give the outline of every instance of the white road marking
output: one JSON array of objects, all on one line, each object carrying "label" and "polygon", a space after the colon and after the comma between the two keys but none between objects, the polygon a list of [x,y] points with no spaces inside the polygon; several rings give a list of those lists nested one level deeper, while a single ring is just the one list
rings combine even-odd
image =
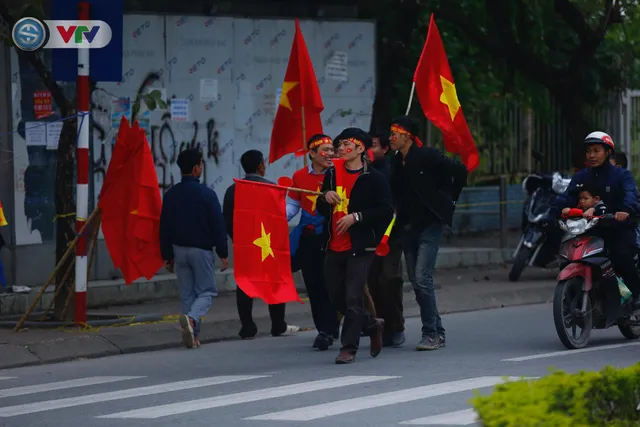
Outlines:
[{"label": "white road marking", "polygon": [[1,378],[0,376],[0,380],[4,380],[15,379],[18,377],[10,377],[2,376]]},{"label": "white road marking", "polygon": [[101,416],[96,418],[121,418],[152,419],[202,410],[258,401],[282,397],[291,396],[317,391],[338,388],[353,385],[398,378],[394,376],[346,376],[336,378],[307,382],[256,390],[225,395],[145,408]]},{"label": "white road marking", "polygon": [[571,350],[567,350],[549,353],[537,354],[526,356],[504,359],[500,360],[503,362],[519,362],[547,358],[564,356],[583,353],[614,349],[632,346],[636,346],[640,345],[640,342],[635,342],[600,346],[596,346],[587,348]]},{"label": "white road marking", "polygon": [[[403,403],[465,391],[494,386],[503,382],[503,377],[493,376],[486,376],[417,387],[379,394],[325,403],[246,418],[244,420],[268,420],[291,421],[310,421],[322,418],[374,408]],[[508,377],[512,382],[522,379],[518,377]]]},{"label": "white road marking", "polygon": [[464,426],[473,424],[477,422],[477,414],[473,409],[461,410],[463,411],[452,412],[421,418],[411,420],[402,422],[399,424],[406,425],[447,425]]},{"label": "white road marking", "polygon": [[34,385],[17,387],[5,389],[0,389],[0,398],[19,396],[43,392],[73,388],[100,384],[104,384],[135,379],[146,378],[142,376],[97,376],[64,381],[54,382]]},{"label": "white road marking", "polygon": [[84,405],[139,397],[209,386],[261,378],[265,378],[267,376],[247,376],[220,376],[148,386],[95,394],[84,395],[76,397],[36,402],[26,404],[4,407],[0,408],[0,417],[9,417]]}]

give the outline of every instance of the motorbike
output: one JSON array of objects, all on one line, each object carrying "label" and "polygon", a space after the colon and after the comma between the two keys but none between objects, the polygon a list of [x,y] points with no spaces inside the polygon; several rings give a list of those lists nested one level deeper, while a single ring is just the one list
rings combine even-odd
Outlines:
[{"label": "motorbike", "polygon": [[[553,300],[553,314],[556,331],[563,345],[569,349],[578,349],[587,346],[593,329],[606,329],[616,325],[624,337],[630,340],[640,338],[640,311],[634,312],[630,298],[631,294],[615,271],[609,258],[602,238],[586,233],[598,225],[605,226],[615,220],[612,214],[587,219],[582,217],[582,210],[573,208],[568,216],[558,221],[560,228],[567,233],[559,251],[561,270],[557,277],[557,283]],[[579,327],[580,333],[576,334]]]},{"label": "motorbike", "polygon": [[522,236],[513,254],[514,263],[509,273],[509,281],[517,281],[526,267],[545,267],[555,260],[563,232],[556,227],[549,227],[543,230],[539,225],[540,221],[546,217],[552,204],[557,197],[565,192],[571,180],[558,172],[536,175],[529,175],[523,181],[522,185],[523,191],[527,196],[523,207],[522,222]]}]

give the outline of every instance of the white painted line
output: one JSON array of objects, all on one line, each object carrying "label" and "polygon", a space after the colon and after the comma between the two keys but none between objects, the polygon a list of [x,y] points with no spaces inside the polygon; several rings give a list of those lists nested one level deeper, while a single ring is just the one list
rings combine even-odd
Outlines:
[{"label": "white painted line", "polygon": [[[412,388],[379,394],[325,403],[246,418],[244,420],[267,420],[290,421],[310,421],[331,416],[402,403],[482,388],[494,386],[503,382],[503,377],[493,376],[488,376],[455,381]],[[520,377],[509,377],[509,380],[514,381],[520,380]]]},{"label": "white painted line", "polygon": [[2,376],[1,378],[0,376],[0,380],[4,380],[15,379],[19,377],[10,377]]},{"label": "white painted line", "polygon": [[477,415],[473,408],[461,411],[453,412],[432,416],[406,421],[398,423],[404,425],[447,425],[464,426],[473,424],[477,422]]},{"label": "white painted line", "polygon": [[17,387],[5,389],[0,389],[0,398],[19,396],[50,391],[81,387],[94,385],[111,383],[121,381],[143,378],[142,376],[97,376],[64,381],[54,382],[34,385]]},{"label": "white painted line", "polygon": [[379,381],[384,380],[398,378],[394,376],[346,376],[341,377],[301,383],[237,393],[177,403],[145,408],[101,416],[96,418],[118,418],[154,419],[162,417],[227,406],[301,394],[305,393]]},{"label": "white painted line", "polygon": [[0,417],[10,417],[19,415],[30,414],[58,409],[104,402],[153,395],[222,384],[240,381],[262,378],[267,376],[248,376],[221,376],[169,383],[121,390],[110,392],[79,396],[77,397],[35,402],[26,404],[4,407],[0,408]]},{"label": "white painted line", "polygon": [[596,346],[587,348],[571,350],[566,350],[562,351],[525,356],[506,359],[500,360],[503,362],[518,362],[539,359],[555,357],[598,351],[607,350],[626,347],[632,346],[636,346],[640,345],[640,342],[635,342],[600,346]]}]

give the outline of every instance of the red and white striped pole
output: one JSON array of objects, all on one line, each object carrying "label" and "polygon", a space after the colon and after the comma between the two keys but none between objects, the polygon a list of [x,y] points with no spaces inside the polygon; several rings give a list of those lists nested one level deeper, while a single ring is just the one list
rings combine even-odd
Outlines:
[{"label": "red and white striped pole", "polygon": [[[88,215],[88,200],[89,190],[88,186],[89,166],[89,139],[90,119],[88,114],[90,110],[89,94],[90,90],[89,76],[90,72],[89,48],[78,48],[78,61],[77,94],[78,109],[77,126],[78,134],[76,159],[77,165],[76,212],[76,233],[79,233],[86,222]],[[76,249],[75,272],[75,323],[86,323],[87,259],[87,232],[79,237]],[[78,2],[79,20],[90,20],[89,2]]]}]

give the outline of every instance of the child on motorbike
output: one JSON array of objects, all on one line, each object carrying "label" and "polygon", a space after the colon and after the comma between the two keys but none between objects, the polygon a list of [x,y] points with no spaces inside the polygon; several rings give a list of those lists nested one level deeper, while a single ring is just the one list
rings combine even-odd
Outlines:
[{"label": "child on motorbike", "polygon": [[[578,202],[578,208],[582,210],[583,212],[582,216],[586,218],[591,218],[595,216],[604,216],[607,210],[605,205],[601,200],[599,193],[593,185],[586,184],[588,185],[583,185],[578,188],[579,193]],[[565,208],[562,212],[563,216],[566,216],[570,214],[571,208]]]}]

